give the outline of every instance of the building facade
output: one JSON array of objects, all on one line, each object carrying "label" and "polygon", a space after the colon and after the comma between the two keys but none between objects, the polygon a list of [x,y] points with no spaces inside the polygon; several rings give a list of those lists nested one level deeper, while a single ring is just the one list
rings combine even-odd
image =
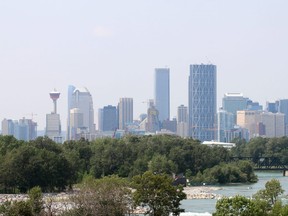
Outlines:
[{"label": "building facade", "polygon": [[216,95],[217,91],[216,80],[216,66],[211,64],[207,65],[202,64],[200,65],[190,65],[189,88],[189,134],[192,138],[197,139],[201,141],[210,141],[215,139],[215,134],[217,129],[215,119],[216,121]]},{"label": "building facade", "polygon": [[117,130],[118,126],[117,121],[117,110],[116,106],[108,105],[103,107],[103,125],[103,131],[113,131]]},{"label": "building facade", "polygon": [[118,119],[119,127],[117,127],[121,130],[125,130],[126,129],[128,124],[132,124],[133,122],[133,98],[120,98],[118,105]]},{"label": "building facade", "polygon": [[156,108],[159,112],[159,120],[161,123],[165,120],[169,120],[170,118],[170,69],[168,68],[156,68],[155,71],[155,86],[154,91],[155,89],[154,96],[155,106]]},{"label": "building facade", "polygon": [[92,96],[88,90],[87,88],[77,88],[73,86],[69,86],[68,89],[68,106],[69,114],[67,126],[68,135],[68,139],[71,139],[72,137],[70,133],[72,130],[71,121],[70,116],[71,118],[71,112],[70,114],[71,109],[79,109],[78,112],[83,114],[83,124],[81,128],[81,132],[84,129],[87,133],[92,134],[96,133],[95,132],[94,113],[94,112]]}]

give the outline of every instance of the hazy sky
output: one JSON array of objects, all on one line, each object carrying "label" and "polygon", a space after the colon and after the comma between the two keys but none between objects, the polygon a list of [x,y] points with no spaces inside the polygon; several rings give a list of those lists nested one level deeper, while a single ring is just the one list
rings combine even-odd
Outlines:
[{"label": "hazy sky", "polygon": [[0,110],[0,121],[4,118],[17,119],[24,117],[31,118],[32,112],[41,130],[45,127],[45,115],[53,110],[52,101],[49,97],[49,92],[56,88],[61,94],[58,104],[58,110],[61,116],[62,126],[66,130],[67,110],[67,88],[69,84],[87,87],[92,93],[96,118],[98,109],[108,104],[116,105],[121,97],[134,97],[134,119],[141,113],[146,112],[146,100],[154,97],[154,67],[170,67],[171,117],[176,116],[177,105],[188,105],[188,80],[190,64],[211,63],[217,65],[218,107],[225,92],[241,92],[246,96],[264,105],[267,100],[272,101],[282,98],[288,98],[288,0],[282,0],[157,0],[35,0],[0,0]]}]

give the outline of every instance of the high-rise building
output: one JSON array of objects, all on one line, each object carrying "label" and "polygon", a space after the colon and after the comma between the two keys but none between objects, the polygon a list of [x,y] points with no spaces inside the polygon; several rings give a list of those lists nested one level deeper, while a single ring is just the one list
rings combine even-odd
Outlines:
[{"label": "high-rise building", "polygon": [[247,110],[261,111],[263,110],[263,106],[258,103],[260,102],[255,102],[249,99],[247,102]]},{"label": "high-rise building", "polygon": [[49,114],[46,114],[46,126],[45,135],[47,136],[54,141],[58,143],[62,143],[61,128],[60,116],[61,115],[57,114],[57,100],[59,99],[60,93],[55,90],[51,92],[50,93],[50,97],[53,101],[54,107],[53,111]]},{"label": "high-rise building", "polygon": [[118,128],[117,121],[117,110],[116,106],[108,105],[103,107],[103,117],[102,115],[103,121],[103,131],[114,131]]},{"label": "high-rise building", "polygon": [[14,137],[16,137],[16,139],[21,140],[28,141],[36,139],[37,135],[37,123],[35,122],[31,119],[27,119],[23,118],[18,121],[15,121],[14,124]]},{"label": "high-rise building", "polygon": [[155,102],[155,106],[156,108],[159,112],[159,120],[161,123],[165,120],[169,120],[170,118],[170,74],[169,76],[170,71],[169,68],[156,68],[155,71],[155,99],[154,97]]},{"label": "high-rise building", "polygon": [[[240,127],[248,129],[249,133],[249,139],[260,136],[259,135],[259,131],[260,113],[262,111],[252,110],[240,110],[242,111],[237,111],[237,125],[241,126]],[[261,129],[261,124],[260,127]]]},{"label": "high-rise building", "polygon": [[84,126],[84,115],[82,111],[78,108],[74,108],[70,109],[70,130],[69,134],[70,134],[69,140],[78,140],[80,139],[82,134],[87,134],[88,132],[88,128]]},{"label": "high-rise building", "polygon": [[222,101],[222,106],[223,110],[228,111],[226,112],[232,113],[235,117],[235,121],[236,119],[237,111],[242,110],[246,110],[247,108],[247,106],[248,98],[243,97],[243,94],[239,93],[225,93],[223,98]]},{"label": "high-rise building", "polygon": [[266,137],[270,138],[277,137],[281,137],[285,135],[284,118],[284,114],[280,113],[262,112],[260,115],[260,122],[263,124],[265,133],[260,135],[264,135]]},{"label": "high-rise building", "polygon": [[274,113],[277,113],[278,111],[278,103],[276,102],[266,102],[266,111]]},{"label": "high-rise building", "polygon": [[192,138],[197,139],[201,141],[207,141],[214,140],[216,131],[215,127],[216,123],[216,94],[217,90],[216,85],[216,66],[211,64],[207,65],[202,64],[200,65],[190,65],[189,88],[189,133]]},{"label": "high-rise building", "polygon": [[177,110],[177,134],[180,136],[184,138],[189,136],[188,131],[188,107],[183,105],[180,105]]},{"label": "high-rise building", "polygon": [[133,122],[133,98],[120,98],[120,100],[118,104],[118,118],[119,128],[120,130],[124,130],[126,129],[128,124],[132,124]]},{"label": "high-rise building", "polygon": [[217,128],[218,126],[217,140],[221,142],[231,142],[231,137],[235,137],[235,127],[236,123],[237,111],[244,110],[248,109],[247,108],[247,103],[249,99],[244,97],[242,93],[225,93],[223,98],[222,101],[222,107],[217,114]]},{"label": "high-rise building", "polygon": [[103,108],[99,108],[98,111],[98,129],[99,131],[103,131]]},{"label": "high-rise building", "polygon": [[236,123],[235,119],[235,115],[234,115],[230,112],[227,111],[221,108],[217,114],[217,125],[218,127],[217,132],[218,132],[217,136],[217,140],[220,142],[229,142],[231,141],[230,138],[231,137],[230,132],[231,134],[234,130],[234,127]]},{"label": "high-rise building", "polygon": [[288,99],[281,99],[280,101],[279,99],[278,105],[279,103],[278,112],[285,114],[285,134],[287,137],[288,133]]},{"label": "high-rise building", "polygon": [[248,129],[250,136],[250,140],[251,138],[260,136],[272,138],[273,137],[281,137],[285,135],[284,119],[285,115],[281,113],[275,113],[267,112],[256,110],[247,110],[243,111],[238,111],[237,114],[237,124],[242,127]]},{"label": "high-rise building", "polygon": [[14,135],[14,125],[13,120],[9,119],[3,119],[2,122],[2,135]]},{"label": "high-rise building", "polygon": [[171,120],[165,120],[163,121],[161,130],[165,130],[169,132],[171,132],[175,134],[177,133],[177,121],[175,117]]},{"label": "high-rise building", "polygon": [[5,135],[13,135],[16,139],[21,140],[28,141],[36,139],[37,135],[37,123],[32,120],[33,119],[27,119],[23,118],[18,121],[16,119],[15,121],[8,119],[9,120],[5,119],[2,122],[2,134]]},{"label": "high-rise building", "polygon": [[160,130],[159,117],[159,112],[154,105],[152,105],[148,108],[147,113],[147,118],[146,131],[151,133],[155,133]]},{"label": "high-rise building", "polygon": [[70,117],[71,117],[70,113],[71,109],[72,109],[76,108],[80,110],[78,112],[83,114],[83,124],[81,128],[81,131],[85,130],[87,134],[88,133],[91,134],[95,133],[94,114],[93,102],[92,97],[90,93],[87,88],[76,88],[73,86],[69,86],[68,89],[68,108],[69,112],[67,128],[68,136],[69,134],[68,139],[72,139],[70,138],[72,137],[70,133],[72,131],[71,128],[71,121]]}]

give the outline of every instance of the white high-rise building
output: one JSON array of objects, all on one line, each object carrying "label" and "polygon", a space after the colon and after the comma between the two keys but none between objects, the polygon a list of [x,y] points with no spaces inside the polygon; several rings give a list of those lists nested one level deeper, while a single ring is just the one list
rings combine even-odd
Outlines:
[{"label": "white high-rise building", "polygon": [[86,134],[87,132],[87,127],[84,127],[84,115],[79,108],[74,108],[70,110],[70,130],[69,134],[70,134],[69,140],[77,140],[81,138],[81,134],[84,133]]},{"label": "white high-rise building", "polygon": [[178,107],[177,114],[177,134],[180,136],[184,138],[189,136],[188,129],[188,107],[183,105],[181,105]]},{"label": "white high-rise building", "polygon": [[69,133],[72,131],[75,131],[75,128],[72,130],[72,125],[71,113],[71,109],[73,109],[78,108],[77,113],[82,113],[83,117],[83,125],[81,125],[81,131],[86,131],[86,133],[93,134],[95,133],[94,114],[93,102],[92,97],[90,93],[87,88],[76,88],[73,86],[69,86],[68,91],[68,107],[69,113],[67,127],[67,133],[69,141],[73,136]]},{"label": "white high-rise building", "polygon": [[119,129],[121,130],[125,130],[127,127],[127,125],[133,123],[133,98],[120,98],[120,100],[118,106],[118,115],[119,121],[118,119],[119,125]]}]

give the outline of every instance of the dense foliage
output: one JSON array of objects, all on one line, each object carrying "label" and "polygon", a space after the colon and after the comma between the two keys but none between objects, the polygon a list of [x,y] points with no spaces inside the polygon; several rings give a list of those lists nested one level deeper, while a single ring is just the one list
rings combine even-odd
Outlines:
[{"label": "dense foliage", "polygon": [[130,213],[132,209],[131,206],[132,206],[131,190],[129,187],[129,183],[124,179],[114,176],[104,177],[100,179],[95,179],[90,176],[87,176],[82,183],[78,185],[80,191],[73,196],[72,200],[76,205],[76,207],[63,213],[63,215],[76,216],[92,216],[96,215],[109,216],[123,216]]},{"label": "dense foliage", "polygon": [[[194,176],[197,181],[206,181],[207,176],[212,179],[211,183],[243,182],[250,181],[254,181],[253,170],[249,164],[241,166],[230,164],[225,164],[231,155],[230,151],[221,147],[210,147],[200,144],[199,140],[187,139],[183,139],[176,136],[160,135],[158,136],[127,136],[121,139],[107,138],[94,140],[90,142],[86,140],[82,139],[78,141],[70,141],[66,142],[62,145],[55,143],[47,137],[40,137],[33,141],[27,142],[17,140],[11,136],[0,136],[0,192],[24,192],[35,186],[40,186],[44,192],[55,191],[59,191],[81,181],[84,175],[89,174],[96,178],[112,175],[131,178],[136,175],[140,175],[147,171],[170,174],[175,173],[183,173],[190,177]],[[219,170],[226,174],[221,176]]]},{"label": "dense foliage", "polygon": [[183,191],[183,187],[179,185],[179,186],[172,186],[173,179],[165,174],[160,174],[156,175],[149,171],[141,175],[136,175],[133,179],[134,186],[136,190],[133,194],[133,199],[136,205],[136,206],[143,205],[148,207],[145,215],[147,214],[155,216],[167,216],[171,213],[176,216],[181,214],[179,213],[185,210],[180,208],[180,202],[187,197]]},{"label": "dense foliage", "polygon": [[211,168],[206,169],[203,173],[199,172],[196,176],[192,177],[192,182],[196,183],[206,182],[204,183],[213,184],[218,183],[222,184],[227,183],[236,183],[243,182],[241,183],[250,182],[257,182],[258,178],[257,177],[254,173],[253,171],[253,167],[251,163],[247,161],[239,161],[237,162],[233,162],[228,164],[226,163],[221,163]]},{"label": "dense foliage", "polygon": [[236,146],[236,147],[232,149],[232,152],[231,152],[233,156],[240,156],[245,157],[243,156],[253,157],[256,162],[259,157],[272,157],[279,158],[280,161],[284,164],[288,164],[288,137],[284,136],[286,137],[276,138],[264,138],[260,137],[251,139],[248,143],[243,140],[235,140]]}]

